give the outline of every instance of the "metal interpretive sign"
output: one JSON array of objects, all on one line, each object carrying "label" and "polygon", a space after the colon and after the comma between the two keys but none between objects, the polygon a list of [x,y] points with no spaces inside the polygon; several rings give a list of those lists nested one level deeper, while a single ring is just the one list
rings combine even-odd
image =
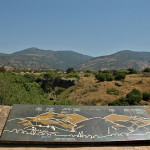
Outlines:
[{"label": "metal interpretive sign", "polygon": [[74,106],[58,105],[60,106],[52,105],[19,105],[15,104],[12,108],[4,128],[3,133],[0,139],[0,142],[10,142],[39,143],[82,143],[90,142],[93,143],[117,142],[121,142],[146,141],[150,141],[150,117],[149,119],[150,111],[150,107],[145,106]]}]

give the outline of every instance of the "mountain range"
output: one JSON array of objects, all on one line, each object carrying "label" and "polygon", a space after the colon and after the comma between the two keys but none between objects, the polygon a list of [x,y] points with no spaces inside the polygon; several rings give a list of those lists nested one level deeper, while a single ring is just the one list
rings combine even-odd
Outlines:
[{"label": "mountain range", "polygon": [[25,68],[37,68],[35,69],[43,68],[47,68],[64,70],[70,67],[77,68],[75,69],[82,70],[91,70],[96,71],[102,69],[100,70],[105,70],[110,69],[117,70],[127,68],[133,68],[137,70],[141,70],[145,68],[149,68],[150,66],[150,52],[139,52],[128,50],[123,50],[113,54],[105,56],[95,57],[90,56],[71,51],[62,51],[44,50],[33,47],[31,48],[26,49],[10,54],[8,54],[0,53],[0,65],[10,66],[15,67],[17,66]]},{"label": "mountain range", "polygon": [[72,67],[74,68],[80,64],[92,58],[91,56],[84,55],[76,52],[70,51],[59,51],[47,50],[43,50],[33,47],[21,51],[10,54],[1,54],[0,52],[0,65],[13,66],[11,67],[18,66],[26,68],[48,68],[64,70],[70,67]]},{"label": "mountain range", "polygon": [[117,70],[127,68],[133,68],[137,70],[141,70],[145,68],[149,68],[150,66],[150,52],[139,52],[128,50],[123,50],[111,55],[97,57],[93,58],[78,66],[78,69],[81,70],[95,70],[93,71],[102,70],[108,70],[106,69]]}]

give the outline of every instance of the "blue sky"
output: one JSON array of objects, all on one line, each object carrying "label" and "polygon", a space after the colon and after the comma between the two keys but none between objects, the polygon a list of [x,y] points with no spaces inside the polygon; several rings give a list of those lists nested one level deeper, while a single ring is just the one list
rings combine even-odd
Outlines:
[{"label": "blue sky", "polygon": [[31,47],[37,47],[42,49],[61,50],[72,50],[81,53],[93,56],[98,56],[111,54],[120,50],[150,51],[150,0],[0,0],[0,52],[6,53],[10,53]]}]

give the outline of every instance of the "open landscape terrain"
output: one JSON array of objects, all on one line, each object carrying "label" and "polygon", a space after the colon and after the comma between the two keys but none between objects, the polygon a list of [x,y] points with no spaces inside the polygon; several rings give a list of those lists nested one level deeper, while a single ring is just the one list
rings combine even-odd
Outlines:
[{"label": "open landscape terrain", "polygon": [[65,105],[150,105],[150,96],[150,52],[139,52],[128,50],[123,50],[110,55],[97,57],[93,57],[85,55],[71,51],[62,51],[44,50],[33,47],[26,49],[10,54],[1,53],[0,56],[0,105],[25,104],[42,104]]},{"label": "open landscape terrain", "polygon": [[[94,76],[89,77],[85,77],[84,78],[83,73],[79,81],[79,85],[74,91],[70,93],[69,98],[69,99],[73,99],[77,104],[88,105],[106,105],[110,102],[119,98],[127,96],[125,95],[130,92],[134,88],[139,90],[142,92],[150,92],[150,74],[147,76],[143,74],[139,74],[127,75],[125,79],[122,81],[110,81],[98,82],[94,77]],[[112,88],[117,90],[120,92],[116,95],[117,94],[108,94],[107,91],[109,89],[113,89]],[[147,102],[143,101],[144,104],[149,104],[149,102]]]},{"label": "open landscape terrain", "polygon": [[107,70],[95,72],[87,70],[87,71],[78,72],[72,68],[69,68],[65,71],[60,71],[56,70],[44,72],[35,73],[31,71],[31,72],[6,71],[5,67],[1,67],[0,80],[0,104],[2,105],[23,104],[42,104],[65,105],[150,105],[150,69],[148,68],[142,71],[137,71],[131,68],[127,69],[123,69],[118,71],[112,70]]}]

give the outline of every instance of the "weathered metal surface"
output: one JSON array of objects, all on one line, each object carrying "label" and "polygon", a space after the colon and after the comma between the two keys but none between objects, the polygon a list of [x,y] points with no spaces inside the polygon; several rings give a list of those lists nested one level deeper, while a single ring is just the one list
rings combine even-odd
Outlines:
[{"label": "weathered metal surface", "polygon": [[114,143],[123,142],[150,141],[150,128],[149,107],[137,106],[70,106],[36,105],[13,105],[13,106],[6,124],[2,135],[0,139],[1,142],[19,142],[30,143],[30,142],[38,144],[39,143],[82,143]]}]

